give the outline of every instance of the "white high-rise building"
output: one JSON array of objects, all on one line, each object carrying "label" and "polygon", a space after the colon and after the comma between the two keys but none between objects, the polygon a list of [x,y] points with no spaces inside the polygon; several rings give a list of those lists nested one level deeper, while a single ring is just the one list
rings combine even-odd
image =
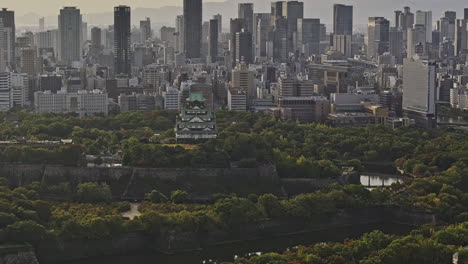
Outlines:
[{"label": "white high-rise building", "polygon": [[7,72],[0,72],[0,111],[6,111],[12,108],[13,107],[12,86],[11,77],[11,73]]},{"label": "white high-rise building", "polygon": [[432,31],[433,27],[432,22],[432,11],[424,11],[418,10],[416,13],[416,25],[423,25],[425,28],[425,35],[426,43],[432,43]]},{"label": "white high-rise building", "polygon": [[436,98],[436,68],[435,64],[428,61],[415,58],[404,59],[403,72],[403,109],[406,116],[415,120],[417,126],[427,128],[432,128],[434,125],[436,110],[435,100]]},{"label": "white high-rise building", "polygon": [[5,72],[6,70],[6,62],[5,57],[4,40],[4,29],[2,20],[0,18],[0,72]]},{"label": "white high-rise building", "polygon": [[59,36],[59,57],[60,61],[70,64],[75,61],[80,61],[82,31],[82,17],[80,13],[80,10],[75,7],[66,7],[60,10],[60,15],[58,16]]},{"label": "white high-rise building", "polygon": [[15,73],[11,73],[10,76],[12,89],[11,94],[13,102],[13,105],[19,107],[24,107],[29,105],[29,79],[28,74],[22,73],[23,74]]},{"label": "white high-rise building", "polygon": [[179,110],[180,108],[180,93],[178,89],[173,87],[169,87],[165,94],[164,107],[164,108],[168,110]]}]

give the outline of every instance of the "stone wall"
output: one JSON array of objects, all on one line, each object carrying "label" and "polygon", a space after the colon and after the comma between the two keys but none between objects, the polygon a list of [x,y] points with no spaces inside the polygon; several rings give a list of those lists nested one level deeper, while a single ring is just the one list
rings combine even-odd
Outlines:
[{"label": "stone wall", "polygon": [[0,176],[6,177],[13,187],[23,186],[36,181],[42,184],[53,185],[65,182],[69,182],[73,192],[80,183],[89,182],[104,182],[110,185],[113,195],[117,197],[131,199],[142,199],[145,193],[155,189],[167,194],[178,189],[187,191],[197,198],[210,198],[213,193],[235,193],[245,195],[252,193],[273,193],[281,196],[280,179],[274,166],[267,166],[256,168],[207,169],[189,168],[180,169],[174,168],[130,168],[126,167],[118,168],[93,168],[69,167],[46,165],[0,165]]}]

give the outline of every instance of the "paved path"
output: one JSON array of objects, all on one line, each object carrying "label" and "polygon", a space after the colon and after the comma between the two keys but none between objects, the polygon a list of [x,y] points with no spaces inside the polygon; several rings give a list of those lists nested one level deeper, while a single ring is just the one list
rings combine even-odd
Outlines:
[{"label": "paved path", "polygon": [[140,203],[130,203],[130,207],[131,207],[130,211],[122,213],[122,216],[131,220],[132,220],[136,217],[139,217],[141,214],[138,209]]}]

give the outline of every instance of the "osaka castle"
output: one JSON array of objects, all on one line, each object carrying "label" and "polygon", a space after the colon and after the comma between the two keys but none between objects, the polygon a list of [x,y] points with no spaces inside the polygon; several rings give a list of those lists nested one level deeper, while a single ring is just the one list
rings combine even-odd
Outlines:
[{"label": "osaka castle", "polygon": [[217,132],[216,123],[213,111],[205,104],[206,102],[202,92],[192,92],[182,106],[181,112],[178,116],[176,122],[176,137],[177,141],[181,141],[188,142],[200,140],[213,139],[217,137]]}]

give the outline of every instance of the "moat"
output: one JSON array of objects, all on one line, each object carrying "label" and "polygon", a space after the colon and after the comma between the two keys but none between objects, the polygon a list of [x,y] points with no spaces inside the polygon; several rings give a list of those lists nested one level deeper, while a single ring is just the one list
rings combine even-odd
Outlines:
[{"label": "moat", "polygon": [[[169,254],[154,252],[143,252],[139,254],[94,258],[78,261],[67,262],[63,264],[126,264],[130,263],[137,264],[211,264],[234,261],[238,257],[250,256],[264,252],[283,252],[296,246],[301,245],[311,245],[315,243],[327,241],[339,242],[351,238],[356,238],[365,233],[377,229],[382,230],[383,232],[402,235],[407,233],[413,228],[407,225],[389,224],[381,225],[377,224],[352,226],[330,230],[322,230],[299,234],[295,234],[267,239],[243,242],[237,242],[220,245],[205,249],[183,253],[173,254]],[[49,264],[44,262],[40,264]]]}]

